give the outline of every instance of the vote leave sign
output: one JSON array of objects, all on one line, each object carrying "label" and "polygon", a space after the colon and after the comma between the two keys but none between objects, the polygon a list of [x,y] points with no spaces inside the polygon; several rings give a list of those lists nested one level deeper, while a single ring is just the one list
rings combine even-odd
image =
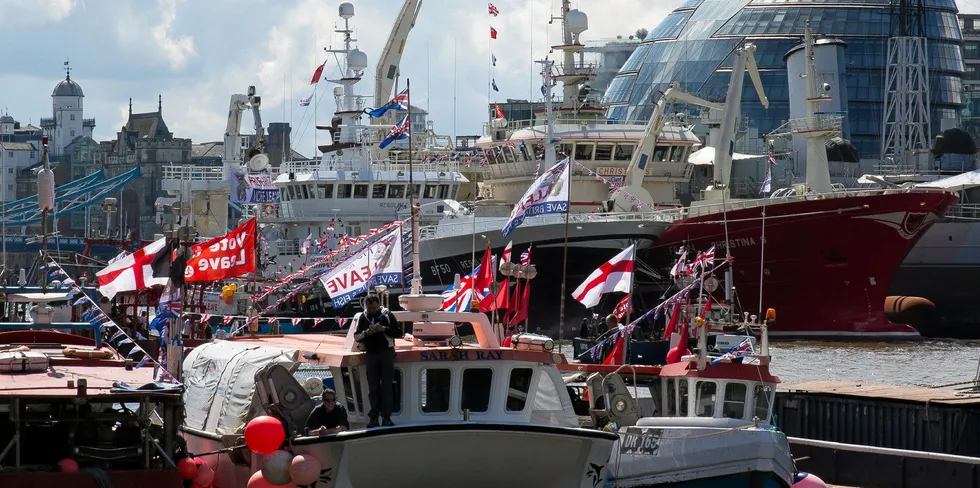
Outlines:
[{"label": "vote leave sign", "polygon": [[239,276],[255,271],[255,262],[256,222],[253,218],[224,236],[218,237],[191,247],[193,257],[188,259],[185,271],[185,282],[199,282],[221,280]]},{"label": "vote leave sign", "polygon": [[346,260],[331,271],[321,276],[320,280],[333,302],[335,310],[345,305],[358,295],[367,291],[369,286],[384,285],[392,286],[400,284],[402,280],[402,258],[403,252],[401,234],[402,230],[401,226],[397,226],[371,244]]}]

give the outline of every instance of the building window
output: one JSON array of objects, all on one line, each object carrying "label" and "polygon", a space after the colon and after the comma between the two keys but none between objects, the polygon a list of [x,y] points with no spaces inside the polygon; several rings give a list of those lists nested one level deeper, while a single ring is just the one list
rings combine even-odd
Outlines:
[{"label": "building window", "polygon": [[73,137],[75,137],[75,131],[73,130],[70,131],[70,136]]},{"label": "building window", "polygon": [[75,114],[70,114],[70,120],[73,121],[75,120]]},{"label": "building window", "polygon": [[8,157],[13,158],[14,156],[14,155],[13,151],[8,151]]}]

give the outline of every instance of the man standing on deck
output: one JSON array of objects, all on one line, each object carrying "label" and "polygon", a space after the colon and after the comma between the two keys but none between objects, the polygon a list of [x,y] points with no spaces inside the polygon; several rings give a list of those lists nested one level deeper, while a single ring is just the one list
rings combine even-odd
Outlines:
[{"label": "man standing on deck", "polygon": [[401,326],[388,309],[382,307],[378,296],[370,295],[365,300],[365,311],[359,315],[356,325],[354,338],[359,343],[361,350],[365,351],[365,360],[371,408],[369,414],[370,420],[367,427],[371,428],[379,426],[379,414],[382,419],[381,425],[393,426],[390,416],[392,412],[394,366],[395,360],[394,339],[403,336]]}]

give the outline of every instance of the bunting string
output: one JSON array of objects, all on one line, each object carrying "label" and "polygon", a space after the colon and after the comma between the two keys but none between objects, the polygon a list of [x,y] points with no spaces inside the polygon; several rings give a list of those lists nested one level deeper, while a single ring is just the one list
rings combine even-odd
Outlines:
[{"label": "bunting string", "polygon": [[[61,285],[69,284],[71,287],[67,297],[72,306],[87,306],[82,313],[82,317],[91,324],[99,327],[95,332],[103,334],[103,338],[108,337],[106,342],[120,354],[137,362],[134,367],[138,369],[150,362],[154,363],[154,368],[161,367],[160,363],[142,348],[138,344],[125,330],[125,328],[115,323],[101,308],[98,303],[86,294],[72,279],[63,280]],[[68,277],[68,273],[55,261],[53,260],[46,265],[46,269],[56,268],[51,274]],[[167,376],[167,381],[178,383],[174,378]],[[126,345],[131,345],[128,351],[124,351]]]},{"label": "bunting string", "polygon": [[621,329],[616,331],[605,338],[598,342],[587,352],[593,360],[597,360],[600,353],[604,347],[615,343],[621,337],[630,337],[637,326],[643,321],[652,316],[656,320],[665,308],[675,305],[677,301],[681,301],[686,300],[690,292],[702,284],[705,279],[713,275],[715,271],[729,264],[730,260],[726,260],[715,266],[710,270],[702,272],[697,278],[661,303],[646,312]]}]

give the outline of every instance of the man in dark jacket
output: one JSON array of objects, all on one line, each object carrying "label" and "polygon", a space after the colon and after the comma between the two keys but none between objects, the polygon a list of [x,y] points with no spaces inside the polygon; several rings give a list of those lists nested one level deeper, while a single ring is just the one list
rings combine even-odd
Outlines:
[{"label": "man in dark jacket", "polygon": [[356,325],[355,339],[365,353],[365,363],[367,375],[371,408],[369,414],[370,420],[367,427],[371,428],[379,426],[378,418],[380,414],[383,426],[393,426],[390,416],[392,412],[394,366],[395,360],[394,339],[404,336],[401,327],[391,312],[381,306],[380,300],[377,296],[371,295],[365,299],[365,311],[361,313]]},{"label": "man in dark jacket", "polygon": [[307,423],[305,430],[306,436],[323,435],[345,431],[349,429],[349,423],[346,410],[342,405],[337,402],[336,393],[333,389],[327,388],[321,393],[322,404],[314,408],[309,417]]}]

